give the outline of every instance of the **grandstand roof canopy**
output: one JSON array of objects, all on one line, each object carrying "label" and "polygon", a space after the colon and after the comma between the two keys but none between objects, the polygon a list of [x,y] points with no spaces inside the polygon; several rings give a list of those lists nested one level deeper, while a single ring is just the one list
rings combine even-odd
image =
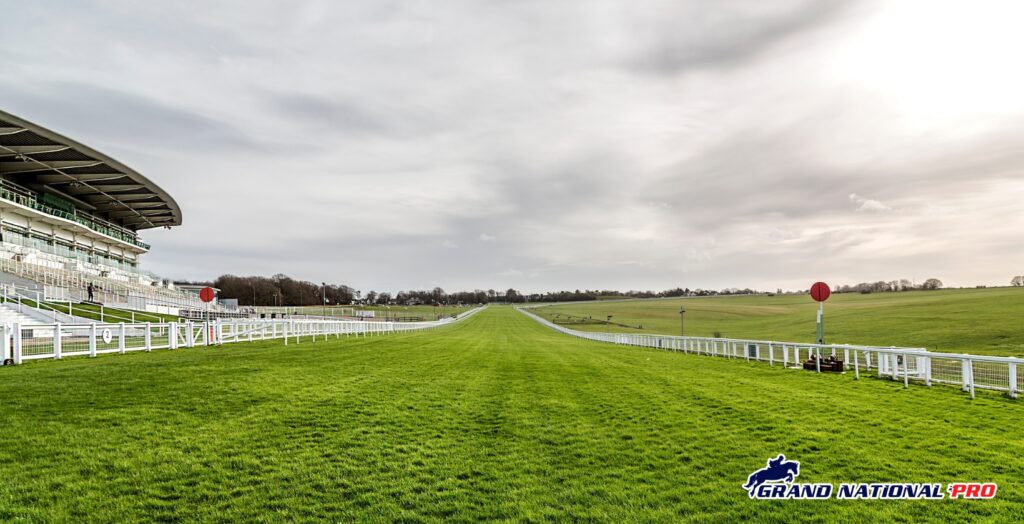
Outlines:
[{"label": "grandstand roof canopy", "polygon": [[110,157],[68,138],[8,113],[0,111],[0,177],[41,193],[49,193],[71,202],[77,207],[109,221],[133,230],[180,225],[182,218],[179,206],[164,190],[135,171]]}]

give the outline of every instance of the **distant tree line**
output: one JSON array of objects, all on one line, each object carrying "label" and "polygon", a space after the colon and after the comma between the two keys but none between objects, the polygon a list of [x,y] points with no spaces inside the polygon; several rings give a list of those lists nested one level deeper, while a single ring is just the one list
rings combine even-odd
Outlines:
[{"label": "distant tree line", "polygon": [[[439,286],[429,290],[411,290],[395,293],[370,291],[365,294],[346,285],[327,284],[326,289],[327,303],[333,305],[367,304],[380,305],[414,305],[427,304],[444,305],[467,304],[588,301],[621,298],[657,298],[762,294],[766,292],[745,288],[730,288],[719,290],[695,289],[677,287],[661,291],[578,290],[525,294],[511,288],[504,291],[486,290],[447,292]],[[282,274],[270,277],[224,275],[211,282],[187,282],[183,283],[210,285],[219,289],[221,299],[237,299],[240,305],[277,306],[300,306],[322,304],[324,287],[318,283],[293,279]],[[833,291],[837,293],[867,293],[941,289],[944,285],[939,279],[931,278],[917,285],[907,279],[860,283],[853,285],[837,285]],[[1024,287],[1024,275],[1012,277],[1011,286]]]},{"label": "distant tree line", "polygon": [[296,280],[282,274],[278,274],[271,277],[223,275],[212,282],[202,283],[220,289],[220,299],[237,299],[241,306],[296,306],[323,304],[325,290],[328,304],[352,304],[355,298],[355,291],[346,285],[324,285],[312,282]]},{"label": "distant tree line", "polygon": [[662,298],[694,296],[739,295],[761,293],[751,289],[744,289],[732,288],[720,290],[712,290],[681,288],[674,288],[669,290],[659,291],[646,291],[588,290],[563,291],[538,294],[530,294],[524,298],[530,302],[551,302],[582,301],[621,298]]},{"label": "distant tree line", "polygon": [[846,285],[836,286],[835,292],[840,293],[865,293],[888,292],[895,292],[921,290],[935,290],[943,288],[943,284],[939,279],[931,278],[926,280],[919,285],[916,285],[907,279],[903,279],[888,281],[881,281],[870,283],[861,283],[853,285]]},{"label": "distant tree line", "polygon": [[[579,290],[524,294],[512,288],[502,291],[477,289],[472,291],[447,292],[441,287],[425,290],[408,290],[395,293],[370,291],[365,294],[346,285],[327,284],[326,289],[327,304],[333,305],[369,304],[378,305],[414,305],[429,304],[444,305],[467,304],[590,301],[620,298],[661,298],[707,296],[748,295],[766,293],[748,288],[728,288],[720,290],[696,289],[678,287],[660,291]],[[237,299],[240,305],[277,306],[298,306],[317,305],[323,302],[323,285],[313,282],[297,280],[281,274],[270,277],[224,275],[211,282],[187,282],[193,284],[210,285],[219,289],[221,299]],[[944,285],[939,279],[931,278],[917,285],[907,279],[872,282],[835,286],[835,293],[867,293],[941,289]],[[1010,281],[1013,286],[1024,287],[1024,276],[1016,276]]]},{"label": "distant tree line", "polygon": [[411,305],[432,304],[443,305],[466,304],[548,302],[585,301],[618,298],[650,298],[755,294],[760,292],[754,290],[733,288],[721,290],[712,290],[675,288],[663,291],[580,290],[525,294],[511,288],[504,291],[497,291],[493,289],[455,292],[449,293],[438,286],[430,290],[416,290],[400,291],[393,295],[387,292],[377,292],[372,290],[363,295],[358,291],[354,291],[354,302],[364,304],[389,305]]},{"label": "distant tree line", "polygon": [[1011,281],[1011,285],[1014,287],[1020,287],[1024,286],[1024,275],[1020,276],[1017,276],[1013,277]]}]

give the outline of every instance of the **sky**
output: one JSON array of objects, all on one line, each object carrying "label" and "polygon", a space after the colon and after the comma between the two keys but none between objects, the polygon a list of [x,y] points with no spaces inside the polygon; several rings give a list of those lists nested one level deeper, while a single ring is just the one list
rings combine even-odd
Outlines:
[{"label": "sky", "polygon": [[947,286],[1004,285],[1024,270],[1024,69],[1020,65],[1024,3],[1012,1],[647,0],[473,1],[268,1],[0,0],[0,108],[92,146],[139,171],[172,194],[183,210],[183,226],[142,232],[153,248],[142,266],[167,278],[198,280],[225,274],[287,275],[381,291],[424,288],[549,290],[707,288],[805,289],[817,279],[839,284],[882,280],[940,278]]}]

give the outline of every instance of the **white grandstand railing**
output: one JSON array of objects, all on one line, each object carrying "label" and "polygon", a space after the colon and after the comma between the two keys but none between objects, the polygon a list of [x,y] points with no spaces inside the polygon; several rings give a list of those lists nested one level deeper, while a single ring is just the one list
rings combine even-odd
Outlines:
[{"label": "white grandstand railing", "polygon": [[190,321],[163,323],[16,324],[0,326],[1,352],[5,363],[20,364],[27,360],[56,359],[72,356],[96,356],[102,354],[202,346],[217,346],[231,343],[281,339],[287,344],[310,340],[347,337],[367,337],[440,328],[460,321],[480,311],[482,307],[465,313],[458,318],[449,318],[436,321],[408,323],[325,320],[321,321],[246,319],[216,320],[209,322],[194,322]]},{"label": "white grandstand railing", "polygon": [[[68,298],[83,302],[87,297],[87,288],[90,283],[94,283],[94,300],[99,302],[119,304],[143,310],[145,304],[191,310],[205,310],[208,306],[197,297],[185,292],[129,283],[91,274],[24,262],[10,258],[0,258],[0,271],[36,282],[41,285],[67,289]],[[218,312],[223,308],[215,305],[211,307]]]},{"label": "white grandstand railing", "polygon": [[46,290],[9,284],[0,284],[0,300],[13,306],[23,313],[26,309],[35,310],[51,318],[54,322],[71,323],[80,322],[85,318],[97,316],[99,321],[112,323],[123,322],[133,323],[150,322],[166,322],[166,316],[141,311],[129,310],[107,307],[103,304],[95,305],[90,308],[66,298],[59,299],[48,296]]},{"label": "white grandstand railing", "polygon": [[678,352],[760,362],[787,367],[801,368],[814,357],[814,370],[819,372],[829,356],[843,361],[844,372],[852,371],[857,379],[864,373],[901,382],[908,388],[911,383],[924,385],[943,384],[958,386],[974,398],[976,389],[1002,391],[1015,398],[1023,385],[1017,371],[1024,363],[1024,359],[1019,358],[932,352],[922,348],[907,348],[835,344],[820,344],[742,339],[578,331],[555,324],[523,308],[516,309],[538,322],[559,332],[584,339],[622,345],[652,348]]}]

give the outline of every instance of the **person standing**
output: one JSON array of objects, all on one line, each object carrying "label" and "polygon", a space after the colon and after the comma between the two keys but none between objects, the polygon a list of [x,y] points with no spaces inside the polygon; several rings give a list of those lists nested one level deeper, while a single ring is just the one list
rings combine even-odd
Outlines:
[{"label": "person standing", "polygon": [[94,299],[94,287],[92,283],[90,282],[87,287],[88,301],[93,303]]}]

